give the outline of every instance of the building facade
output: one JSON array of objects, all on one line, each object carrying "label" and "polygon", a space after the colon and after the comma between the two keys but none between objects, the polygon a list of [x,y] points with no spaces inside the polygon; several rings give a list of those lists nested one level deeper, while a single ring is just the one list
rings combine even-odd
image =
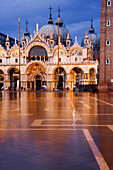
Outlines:
[{"label": "building facade", "polygon": [[[94,61],[91,54],[90,41],[88,38],[87,41],[88,47],[81,47],[77,42],[77,37],[75,37],[75,43],[71,46],[71,41],[70,34],[67,29],[63,26],[63,22],[61,19],[56,21],[54,25],[50,11],[50,17],[48,21],[48,24],[44,26],[39,30],[38,22],[36,25],[36,29],[33,36],[31,35],[30,39],[26,39],[25,34],[23,34],[22,42],[22,46],[20,50],[20,79],[21,87],[27,90],[40,90],[43,86],[47,86],[48,89],[52,90],[57,88],[58,83],[58,79],[60,88],[69,88],[72,90],[74,85],[77,83],[81,85],[88,85],[92,84],[97,85],[97,73],[98,61]],[[17,88],[17,81],[19,78],[19,47],[15,40],[15,44],[10,48],[10,41],[7,35],[6,44],[6,49],[0,44],[0,87],[4,86],[4,89],[7,89],[9,87],[13,90]],[[58,21],[59,23],[59,50],[58,47]],[[58,50],[59,52],[59,78],[58,75]]]},{"label": "building facade", "polygon": [[[5,49],[6,47],[5,42],[6,44],[7,35],[6,35],[2,33],[0,33],[0,43]],[[10,47],[11,47],[15,44],[15,40],[18,45],[18,43],[19,42],[11,37],[9,37],[10,43]]]},{"label": "building facade", "polygon": [[[90,45],[92,58],[95,62],[97,60],[100,65],[100,40],[99,36],[95,33],[95,30],[93,26],[93,20],[91,20],[91,26],[89,30],[89,32],[87,32],[85,38],[82,39],[81,46],[83,47],[87,47],[87,39],[91,40],[90,41]],[[98,85],[99,83],[99,70],[100,68],[98,64],[97,82]]]},{"label": "building facade", "polygon": [[113,0],[102,0],[101,3],[101,29],[100,46],[100,76],[99,89],[103,91],[104,90],[113,89],[112,87],[113,79],[113,41],[112,37],[113,33],[113,18],[112,20],[113,14]]}]

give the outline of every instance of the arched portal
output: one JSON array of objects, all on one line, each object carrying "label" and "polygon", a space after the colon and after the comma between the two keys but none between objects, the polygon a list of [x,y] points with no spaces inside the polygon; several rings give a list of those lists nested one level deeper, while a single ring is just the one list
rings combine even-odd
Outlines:
[{"label": "arched portal", "polygon": [[72,89],[75,84],[80,84],[78,85],[82,84],[82,80],[84,79],[84,73],[82,69],[78,67],[74,67],[71,71],[70,74],[71,88]]},{"label": "arched portal", "polygon": [[28,80],[27,85],[27,89],[32,90],[40,90],[42,86],[42,85],[46,85],[46,75],[45,70],[41,64],[39,63],[34,63],[30,65],[27,70],[27,74],[28,78],[27,77]]},{"label": "arched portal", "polygon": [[15,68],[11,68],[9,72],[10,86],[11,91],[12,90],[16,90],[17,88],[17,81],[19,78],[19,70]]},{"label": "arched portal", "polygon": [[0,89],[1,91],[4,85],[4,73],[1,69],[0,72]]},{"label": "arched portal", "polygon": [[62,89],[66,87],[66,73],[64,69],[65,68],[59,67],[59,78],[58,75],[58,68],[55,69],[54,74],[54,88],[58,88]]},{"label": "arched portal", "polygon": [[48,59],[48,57],[47,52],[45,48],[41,46],[34,46],[34,48],[33,46],[29,52],[28,61],[35,60],[47,61]]}]

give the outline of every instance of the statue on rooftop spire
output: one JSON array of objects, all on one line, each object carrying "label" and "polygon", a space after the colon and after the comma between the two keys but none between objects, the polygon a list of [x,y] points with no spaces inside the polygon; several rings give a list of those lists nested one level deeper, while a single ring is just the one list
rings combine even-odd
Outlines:
[{"label": "statue on rooftop spire", "polygon": [[77,36],[75,36],[75,44],[77,44]]},{"label": "statue on rooftop spire", "polygon": [[36,28],[36,32],[38,36],[39,29],[39,25],[37,21]]}]

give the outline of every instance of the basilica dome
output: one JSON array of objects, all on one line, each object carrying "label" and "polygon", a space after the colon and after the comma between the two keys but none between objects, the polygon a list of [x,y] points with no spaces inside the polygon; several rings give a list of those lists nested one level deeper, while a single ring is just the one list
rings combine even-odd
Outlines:
[{"label": "basilica dome", "polygon": [[[96,34],[92,24],[91,22],[91,28],[89,30],[89,38],[91,42],[92,40],[93,48],[97,48],[95,47],[100,48],[100,39],[98,35]],[[84,46],[84,39],[82,39],[81,46]]]},{"label": "basilica dome", "polygon": [[89,33],[89,39],[92,40],[93,46],[93,47],[97,47],[95,46],[100,47],[100,39],[98,35],[94,33],[93,34]]},{"label": "basilica dome", "polygon": [[50,12],[50,17],[48,21],[48,24],[45,25],[41,27],[40,31],[42,36],[43,34],[46,39],[51,37],[52,34],[56,45],[58,42],[58,21],[59,23],[59,29],[60,41],[63,42],[61,43],[65,45],[66,43],[67,36],[69,32],[66,28],[66,27],[63,26],[63,20],[59,19],[59,20],[60,21],[56,20],[54,25],[53,22],[52,17]]},{"label": "basilica dome", "polygon": [[[53,35],[53,37],[56,43],[58,39],[58,26],[53,24],[48,24],[43,26],[42,26],[40,30],[41,31],[41,35],[44,35],[46,39],[47,38],[50,38],[52,33]],[[59,33],[61,42],[64,43],[66,42],[68,32],[69,32],[66,28],[62,26],[63,27],[59,27]]]}]

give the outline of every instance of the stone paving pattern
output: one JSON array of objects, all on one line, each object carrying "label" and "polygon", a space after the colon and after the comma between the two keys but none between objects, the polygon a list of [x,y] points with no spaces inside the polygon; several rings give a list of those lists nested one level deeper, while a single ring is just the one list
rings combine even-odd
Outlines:
[{"label": "stone paving pattern", "polygon": [[1,92],[0,95],[0,170],[54,170],[63,170],[67,169],[72,170],[94,170],[103,169],[101,170],[113,169],[113,100],[113,94],[101,93],[97,94],[87,93],[80,94],[77,96],[72,92],[9,92]]}]

